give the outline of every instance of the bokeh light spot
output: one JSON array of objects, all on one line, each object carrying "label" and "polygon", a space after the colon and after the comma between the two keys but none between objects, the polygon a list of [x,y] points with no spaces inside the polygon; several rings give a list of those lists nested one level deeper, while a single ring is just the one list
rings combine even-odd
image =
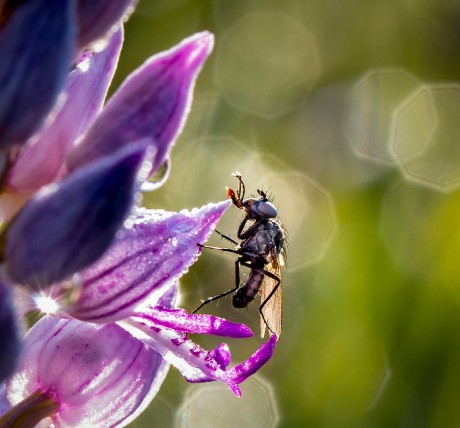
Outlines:
[{"label": "bokeh light spot", "polygon": [[253,375],[241,385],[243,397],[239,400],[233,396],[226,386],[216,383],[199,385],[190,387],[178,412],[176,422],[176,427],[185,428],[228,428],[251,426],[251,428],[269,428],[277,426],[279,419],[279,412],[272,386],[257,375]]},{"label": "bokeh light spot", "polygon": [[422,87],[398,108],[395,114],[394,129],[393,151],[398,159],[405,177],[441,191],[453,191],[460,185],[460,146],[458,142],[460,138],[460,128],[457,121],[460,116],[460,85],[454,84],[452,85],[426,85]]},{"label": "bokeh light spot", "polygon": [[399,105],[413,92],[421,85],[416,78],[403,70],[395,69],[378,69],[366,73],[352,88],[347,107],[347,114],[345,131],[349,141],[357,154],[383,163],[394,164],[395,160],[390,150],[393,115]]},{"label": "bokeh light spot", "polygon": [[273,117],[300,103],[320,73],[314,42],[308,32],[291,18],[277,13],[265,13],[246,16],[241,20],[221,39],[217,58],[216,77],[221,89],[235,106],[262,116]]}]

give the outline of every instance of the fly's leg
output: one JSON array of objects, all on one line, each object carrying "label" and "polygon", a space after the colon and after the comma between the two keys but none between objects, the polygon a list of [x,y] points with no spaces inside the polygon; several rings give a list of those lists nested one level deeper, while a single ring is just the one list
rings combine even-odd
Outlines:
[{"label": "fly's leg", "polygon": [[210,246],[204,245],[197,243],[196,245],[201,248],[211,249],[215,250],[219,250],[223,252],[229,252],[234,253],[239,255],[240,253],[239,251],[232,249],[225,248],[219,247]]},{"label": "fly's leg", "polygon": [[259,308],[259,311],[264,322],[267,327],[270,331],[271,333],[275,334],[275,333],[271,328],[267,322],[263,313],[263,309],[264,307],[273,296],[279,287],[281,283],[281,282],[280,278],[270,272],[264,270],[264,274],[273,279],[277,282],[270,293],[265,300],[261,304]]},{"label": "fly's leg", "polygon": [[239,183],[237,195],[238,199],[240,200],[244,199],[245,191],[245,187],[244,182],[243,182],[241,173],[237,171],[235,171],[232,175],[236,177],[239,181]]},{"label": "fly's leg", "polygon": [[200,306],[196,308],[193,312],[194,313],[198,312],[202,307],[211,302],[217,300],[230,294],[236,291],[240,288],[240,275],[239,271],[240,259],[235,260],[235,288],[234,288],[214,297],[211,297],[203,301],[202,302]]},{"label": "fly's leg", "polygon": [[241,173],[236,171],[236,172],[231,175],[235,176],[239,181],[239,184],[237,193],[235,196],[235,192],[230,188],[227,189],[227,196],[232,199],[233,204],[239,208],[243,208],[243,204],[242,201],[244,198],[245,191],[245,187],[244,183],[242,179]]},{"label": "fly's leg", "polygon": [[214,231],[222,237],[220,238],[223,238],[231,242],[236,245],[240,244],[235,240],[229,236],[220,232],[217,230]]}]

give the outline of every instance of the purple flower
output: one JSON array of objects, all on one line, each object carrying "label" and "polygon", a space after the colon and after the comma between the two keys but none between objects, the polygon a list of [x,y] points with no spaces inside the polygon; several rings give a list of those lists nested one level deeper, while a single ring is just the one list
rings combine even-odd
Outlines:
[{"label": "purple flower", "polygon": [[[3,417],[9,422],[29,412],[34,417],[41,419],[44,415],[36,409],[45,407],[56,426],[105,426],[118,423],[124,424],[136,417],[154,396],[161,384],[170,364],[178,368],[189,382],[221,381],[227,385],[236,396],[241,396],[239,384],[265,364],[272,356],[276,341],[275,335],[247,360],[229,369],[231,356],[227,345],[222,344],[209,351],[203,349],[188,338],[189,333],[238,338],[252,337],[249,327],[209,315],[189,314],[184,309],[173,309],[179,278],[197,258],[200,250],[195,244],[206,240],[229,205],[228,201],[187,212],[174,213],[141,209],[129,218],[127,227],[104,257],[80,274],[81,287],[79,299],[67,308],[67,315],[105,322],[101,325],[75,320],[71,321],[48,317],[40,321],[27,335],[23,355],[18,370],[8,384],[8,397],[13,409]],[[109,321],[118,320],[118,325]]]},{"label": "purple flower", "polygon": [[206,351],[189,339],[186,333],[207,334],[240,338],[252,336],[252,332],[244,325],[231,323],[225,320],[207,315],[199,315],[187,314],[184,310],[172,311],[159,307],[145,309],[126,320],[121,324],[143,342],[153,348],[178,369],[189,382],[196,383],[215,381],[220,381],[226,384],[237,397],[241,396],[239,385],[241,383],[263,366],[272,356],[277,340],[276,335],[272,335],[249,359],[230,369],[226,369],[232,357],[226,344],[221,344],[214,350]]},{"label": "purple flower", "polygon": [[[136,339],[123,329],[115,324],[99,325],[72,320],[63,320],[53,317],[44,317],[28,332],[24,346],[24,352],[15,375],[9,380],[7,390],[9,402],[14,406],[26,399],[23,404],[5,415],[3,422],[16,420],[20,417],[38,417],[37,424],[43,417],[50,416],[55,426],[94,427],[119,426],[122,422],[127,423],[138,415],[156,394],[167,373],[169,365],[159,354]],[[44,399],[37,404],[38,398]]]},{"label": "purple flower", "polygon": [[152,347],[181,371],[189,382],[221,381],[228,385],[236,395],[240,395],[238,385],[259,368],[271,357],[276,341],[275,335],[246,362],[229,370],[230,355],[227,346],[223,345],[212,351],[205,351],[188,339],[188,333],[203,334],[239,338],[251,337],[252,333],[246,326],[206,315],[188,314],[184,309],[171,309],[179,279],[198,258],[200,250],[196,243],[204,243],[209,237],[221,216],[230,205],[230,200],[216,204],[210,204],[198,209],[174,213],[157,210],[138,209],[127,221],[127,228],[121,232],[113,245],[105,255],[94,264],[79,274],[80,289],[77,300],[62,309],[71,317],[90,322],[118,322],[146,344]]},{"label": "purple flower", "polygon": [[[19,83],[27,77],[9,78],[6,86],[4,117],[0,106],[0,125],[3,117],[12,118],[20,131],[0,128],[0,146],[3,131],[5,146],[22,147],[10,152],[0,204],[4,220],[10,220],[2,232],[0,307],[0,328],[12,328],[13,333],[5,340],[10,357],[2,351],[0,361],[6,361],[2,377],[13,371],[20,344],[10,294],[13,285],[21,285],[36,302],[44,298],[54,300],[59,306],[53,310],[54,316],[43,318],[27,334],[18,368],[8,383],[8,399],[13,408],[3,416],[3,421],[27,420],[33,425],[49,415],[56,426],[105,426],[124,425],[137,416],[153,397],[160,386],[170,363],[178,368],[189,382],[222,381],[239,397],[239,384],[270,360],[276,343],[274,335],[247,360],[229,369],[231,356],[227,345],[222,344],[210,351],[202,349],[189,338],[189,333],[238,338],[252,337],[249,327],[212,316],[191,314],[174,307],[179,280],[199,257],[201,245],[207,240],[231,201],[226,201],[176,213],[134,207],[147,180],[168,162],[170,149],[183,127],[189,110],[195,81],[213,46],[213,36],[205,31],[190,37],[170,50],[152,57],[129,77],[104,106],[104,100],[117,63],[123,37],[121,28],[111,33],[104,51],[85,53],[68,76],[63,90],[49,115],[45,117],[62,87],[61,82],[45,93],[53,95],[37,108],[39,118],[32,124],[15,116],[24,96]],[[132,0],[118,2],[110,7],[103,7],[103,2],[39,0],[37,4],[50,13],[56,9],[68,17],[52,25],[69,25],[72,56],[81,45],[101,36],[132,4]],[[10,30],[19,47],[24,41],[24,25],[45,12],[39,8],[29,17],[20,5],[10,18],[26,20]],[[4,41],[5,30],[0,35],[0,55],[3,41],[17,50],[9,58],[10,66],[19,53],[16,44]],[[64,54],[58,61],[61,67],[70,65]],[[37,99],[46,97],[39,91]]]},{"label": "purple flower", "polygon": [[[69,77],[66,100],[46,127],[25,146],[6,178],[11,189],[32,191],[34,187],[65,176],[59,181],[39,190],[15,218],[5,233],[6,249],[4,256],[7,270],[13,281],[23,283],[35,288],[47,286],[66,278],[93,262],[106,251],[130,209],[136,192],[139,188],[137,171],[143,164],[143,179],[155,172],[168,155],[170,148],[183,125],[190,101],[195,79],[212,48],[213,38],[209,33],[201,33],[191,37],[166,53],[155,56],[129,77],[104,108],[100,110],[119,52],[122,38],[119,32],[114,34],[106,50],[89,58],[89,67],[94,66],[96,70],[85,76],[78,68]],[[153,159],[142,164],[143,150],[149,150]],[[66,157],[71,160],[72,171],[67,174]],[[101,81],[102,88],[95,90],[95,85]],[[44,152],[53,154],[44,157]]]}]

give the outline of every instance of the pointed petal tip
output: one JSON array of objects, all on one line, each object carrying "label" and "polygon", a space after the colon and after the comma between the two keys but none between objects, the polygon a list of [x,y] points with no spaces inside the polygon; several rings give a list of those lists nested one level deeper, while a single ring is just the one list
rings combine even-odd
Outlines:
[{"label": "pointed petal tip", "polygon": [[166,52],[166,56],[170,55],[182,61],[184,68],[188,69],[192,75],[198,72],[212,51],[214,44],[214,38],[213,34],[207,31],[202,31],[204,32],[197,33],[185,39],[180,43],[169,51]]},{"label": "pointed petal tip", "polygon": [[240,398],[241,398],[242,395],[241,390],[238,385],[233,385],[229,386],[231,390],[235,396],[235,397]]},{"label": "pointed petal tip", "polygon": [[203,207],[206,211],[212,212],[221,215],[231,206],[231,201],[229,200],[225,200],[215,203],[211,203]]},{"label": "pointed petal tip", "polygon": [[203,51],[207,56],[212,52],[214,45],[214,36],[211,32],[207,31],[203,31],[195,34],[184,40],[189,40],[195,44],[197,50]]}]

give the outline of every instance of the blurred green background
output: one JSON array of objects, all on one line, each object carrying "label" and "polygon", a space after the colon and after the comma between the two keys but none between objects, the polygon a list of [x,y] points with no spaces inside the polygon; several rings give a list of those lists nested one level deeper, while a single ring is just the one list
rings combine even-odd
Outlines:
[{"label": "blurred green background", "polygon": [[[216,34],[215,49],[198,79],[193,106],[186,126],[173,151],[171,176],[162,189],[145,197],[146,206],[178,211],[225,199],[225,186],[236,186],[232,171],[241,171],[251,194],[259,187],[272,193],[290,238],[287,268],[283,271],[284,297],[284,332],[272,359],[258,374],[242,385],[243,397],[237,400],[224,386],[215,384],[190,385],[172,368],[155,402],[131,427],[197,427],[460,427],[460,195],[460,88],[456,82],[460,75],[460,3],[455,1],[419,0],[142,0],[126,26],[125,46],[112,90],[151,54],[168,48],[197,31],[208,30]],[[180,283],[181,305],[192,311],[202,298],[220,293],[232,287],[234,266],[232,255],[206,251]],[[232,310],[230,299],[208,305],[206,312],[248,324],[257,333],[253,339],[228,341],[235,363],[247,358],[259,347],[257,302],[245,310]],[[234,233],[242,214],[232,206],[219,225],[221,232]],[[205,347],[215,346],[220,342],[211,338],[195,338]],[[209,244],[222,245],[215,235]]]}]

